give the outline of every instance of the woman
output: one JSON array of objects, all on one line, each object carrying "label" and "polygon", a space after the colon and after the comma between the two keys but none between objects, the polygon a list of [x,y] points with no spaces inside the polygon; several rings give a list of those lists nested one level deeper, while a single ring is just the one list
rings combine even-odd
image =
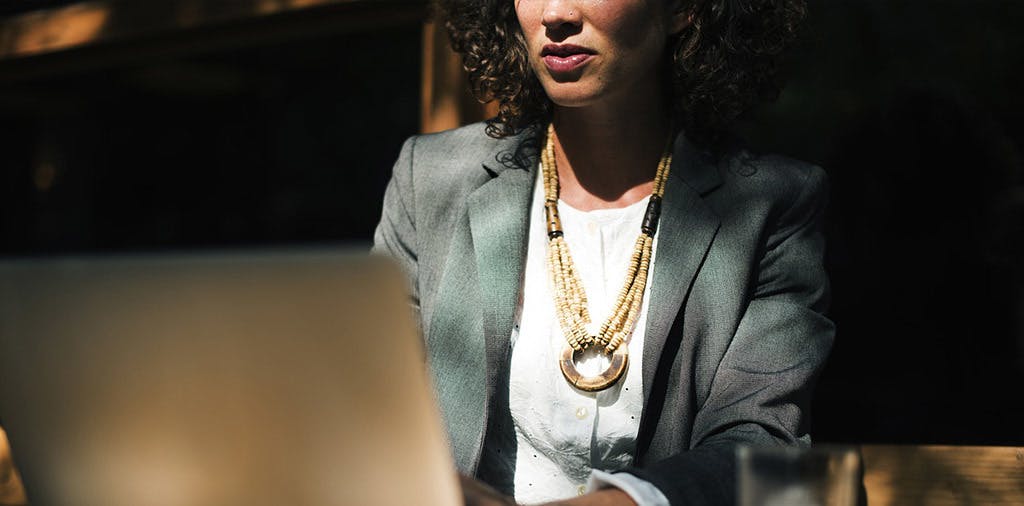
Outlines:
[{"label": "woman", "polygon": [[397,258],[410,275],[438,397],[460,471],[490,485],[464,480],[469,502],[532,503],[578,496],[565,504],[725,504],[734,502],[734,453],[736,445],[809,445],[807,409],[813,381],[831,346],[833,326],[822,314],[827,298],[820,225],[826,190],[822,170],[783,157],[754,155],[729,143],[720,131],[770,87],[773,59],[790,39],[803,12],[802,0],[453,0],[441,4],[454,47],[462,55],[476,94],[500,101],[500,114],[488,123],[410,139],[403,148],[387,191],[374,248]]}]

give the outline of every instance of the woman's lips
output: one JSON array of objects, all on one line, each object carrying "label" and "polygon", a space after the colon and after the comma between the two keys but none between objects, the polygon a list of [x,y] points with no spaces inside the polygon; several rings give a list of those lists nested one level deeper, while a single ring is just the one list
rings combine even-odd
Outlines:
[{"label": "woman's lips", "polygon": [[595,53],[594,51],[584,47],[571,44],[548,44],[543,47],[541,54],[542,59],[549,70],[556,73],[562,73],[571,72],[587,62]]},{"label": "woman's lips", "polygon": [[547,55],[543,57],[543,61],[549,70],[560,73],[573,71],[586,62],[594,55],[586,53],[575,53],[567,56]]}]

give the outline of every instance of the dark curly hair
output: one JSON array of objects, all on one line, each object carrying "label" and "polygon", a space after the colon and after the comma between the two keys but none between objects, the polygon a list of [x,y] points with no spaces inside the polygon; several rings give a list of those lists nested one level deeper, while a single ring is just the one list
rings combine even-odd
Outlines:
[{"label": "dark curly hair", "polygon": [[[806,12],[806,0],[686,0],[693,17],[691,25],[670,41],[666,50],[666,72],[670,74],[674,121],[696,142],[712,144],[733,120],[759,101],[775,99],[779,90],[775,80],[776,61],[785,48],[791,43]],[[529,65],[525,39],[518,24],[513,2],[509,0],[435,0],[435,9],[443,18],[453,49],[461,54],[472,92],[481,101],[498,100],[499,113],[488,121],[487,133],[493,137],[509,137],[525,127],[549,121],[552,105]]]}]

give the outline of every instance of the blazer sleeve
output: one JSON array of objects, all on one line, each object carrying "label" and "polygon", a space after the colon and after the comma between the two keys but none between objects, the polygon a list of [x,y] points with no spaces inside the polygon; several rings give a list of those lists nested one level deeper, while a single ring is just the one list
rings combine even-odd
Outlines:
[{"label": "blazer sleeve", "polygon": [[394,166],[392,176],[385,190],[381,220],[375,230],[372,252],[390,257],[395,260],[406,274],[411,294],[411,302],[415,310],[419,312],[418,267],[418,249],[415,216],[415,198],[413,180],[413,158],[417,137],[413,136],[405,142]]},{"label": "blazer sleeve", "polygon": [[822,229],[827,187],[825,172],[815,166],[808,174],[798,195],[770,229],[757,266],[756,286],[712,381],[710,395],[696,413],[689,450],[642,468],[627,471],[656,485],[674,505],[716,505],[733,504],[737,501],[735,452],[738,445],[773,446],[780,445],[809,446],[809,405],[814,383],[832,345],[834,326],[823,314],[828,303],[828,283],[823,264],[824,244]]}]

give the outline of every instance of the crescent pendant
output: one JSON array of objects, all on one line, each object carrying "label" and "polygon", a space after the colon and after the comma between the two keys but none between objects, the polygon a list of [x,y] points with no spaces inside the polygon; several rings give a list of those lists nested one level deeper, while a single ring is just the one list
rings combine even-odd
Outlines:
[{"label": "crescent pendant", "polygon": [[561,370],[566,380],[576,388],[589,392],[595,392],[604,390],[615,384],[624,374],[628,365],[628,347],[623,344],[617,347],[610,357],[610,363],[607,369],[599,375],[593,376],[585,376],[579,372],[575,364],[578,352],[568,345],[563,348],[560,361]]}]

